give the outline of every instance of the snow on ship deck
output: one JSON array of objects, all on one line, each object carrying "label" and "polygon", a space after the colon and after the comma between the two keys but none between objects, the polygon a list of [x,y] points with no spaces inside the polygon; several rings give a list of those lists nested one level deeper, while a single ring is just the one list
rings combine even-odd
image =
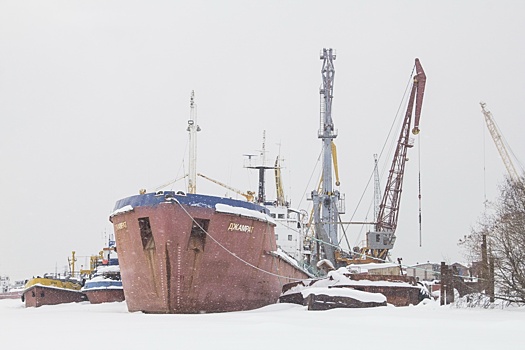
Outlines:
[{"label": "snow on ship deck", "polygon": [[[115,205],[112,217],[128,210],[131,210],[136,207],[147,206],[156,206],[160,204],[172,201],[176,201],[183,205],[211,208],[215,208],[217,204],[224,205],[239,209],[245,209],[259,213],[265,216],[254,214],[267,221],[273,221],[268,215],[270,210],[255,203],[248,202],[229,198],[212,196],[197,194],[189,194],[179,191],[160,191],[155,193],[148,193],[127,197],[117,201]],[[238,211],[237,214],[242,214],[242,211]]]}]

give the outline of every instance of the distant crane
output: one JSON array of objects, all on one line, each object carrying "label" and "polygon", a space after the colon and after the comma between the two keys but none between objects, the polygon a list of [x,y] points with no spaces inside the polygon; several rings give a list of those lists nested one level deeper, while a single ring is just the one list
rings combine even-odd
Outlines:
[{"label": "distant crane", "polygon": [[506,148],[501,135],[494,121],[492,114],[489,110],[485,109],[487,103],[481,102],[480,103],[487,127],[499,153],[501,158],[512,181],[517,183],[521,182],[520,178]]}]

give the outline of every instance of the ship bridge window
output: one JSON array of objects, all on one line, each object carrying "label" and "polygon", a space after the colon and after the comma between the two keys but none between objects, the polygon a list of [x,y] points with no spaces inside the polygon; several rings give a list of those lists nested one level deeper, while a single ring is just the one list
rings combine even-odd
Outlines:
[{"label": "ship bridge window", "polygon": [[208,229],[209,223],[209,219],[201,219],[195,218],[192,222],[192,227],[189,239],[188,246],[188,250],[194,250],[195,252],[204,251],[204,247],[206,239],[206,233]]},{"label": "ship bridge window", "polygon": [[270,215],[272,218],[276,218],[276,214],[274,213],[270,213]]},{"label": "ship bridge window", "polygon": [[143,249],[153,249],[155,248],[155,244],[151,228],[150,221],[148,217],[144,217],[146,218],[139,218],[138,220],[140,229],[140,233],[143,247]]},{"label": "ship bridge window", "polygon": [[280,219],[284,219],[285,218],[284,214],[278,214],[278,218]]}]

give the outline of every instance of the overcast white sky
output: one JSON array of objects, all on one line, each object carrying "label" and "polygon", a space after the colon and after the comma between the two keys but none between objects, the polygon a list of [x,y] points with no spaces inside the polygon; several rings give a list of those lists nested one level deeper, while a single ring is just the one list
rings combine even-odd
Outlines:
[{"label": "overcast white sky", "polygon": [[[184,174],[182,164],[187,165],[187,124],[190,92],[195,89],[199,123],[198,171],[240,189],[256,189],[256,173],[243,169],[243,154],[261,149],[262,131],[266,130],[268,157],[273,160],[279,151],[284,159],[285,192],[295,206],[309,207],[303,196],[314,188],[316,180],[309,182],[322,146],[317,134],[319,122],[320,50],[325,47],[337,50],[333,111],[341,180],[348,214],[355,211],[373,168],[373,154],[380,152],[402,99],[416,57],[420,58],[427,75],[427,86],[421,119],[420,150],[423,226],[423,246],[419,247],[417,190],[418,148],[410,149],[393,258],[402,257],[405,263],[464,260],[457,242],[474,225],[483,211],[483,199],[494,200],[506,171],[484,124],[479,102],[484,100],[515,154],[523,161],[525,150],[522,134],[525,128],[523,98],[525,91],[525,3],[521,1],[220,1],[0,1],[0,184],[3,192],[0,198],[0,274],[19,279],[63,268],[72,249],[82,258],[99,251],[112,228],[108,218],[117,199],[138,193],[139,188],[151,190]],[[222,195],[227,191],[200,178],[197,187],[199,192]],[[353,220],[364,220],[372,198],[371,185]],[[349,230],[351,245],[359,240],[359,226]],[[182,181],[166,189],[186,189]],[[380,167],[389,166],[391,157],[381,159]]]}]

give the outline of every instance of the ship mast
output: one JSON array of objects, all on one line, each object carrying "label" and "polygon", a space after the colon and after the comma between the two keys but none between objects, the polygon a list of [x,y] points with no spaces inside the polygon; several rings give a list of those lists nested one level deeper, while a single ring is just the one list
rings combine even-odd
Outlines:
[{"label": "ship mast", "polygon": [[189,171],[188,178],[189,176],[188,187],[188,193],[195,194],[196,192],[196,167],[197,145],[197,133],[202,129],[195,123],[197,122],[196,105],[194,99],[194,90],[192,90],[190,100],[190,118],[188,121],[188,125],[187,130],[189,133]]},{"label": "ship mast", "polygon": [[245,168],[253,169],[257,169],[259,174],[258,183],[258,190],[257,203],[262,204],[266,203],[265,184],[265,171],[269,169],[276,169],[273,167],[266,165],[266,130],[263,130],[263,138],[262,149],[260,153],[262,164],[254,166],[249,165]]},{"label": "ship mast", "polygon": [[320,89],[321,104],[320,119],[320,128],[317,136],[322,140],[322,157],[323,161],[322,176],[322,186],[321,191],[313,190],[312,195],[314,214],[315,233],[317,242],[321,241],[321,244],[317,243],[317,249],[315,249],[313,258],[315,263],[325,258],[335,263],[335,252],[338,241],[337,222],[338,216],[337,203],[340,198],[339,191],[333,191],[332,166],[333,157],[332,150],[333,139],[337,137],[331,113],[332,109],[333,89],[335,70],[333,62],[336,58],[336,56],[332,49],[328,49],[324,48],[320,57],[323,61],[322,70],[322,75],[323,83]]}]

